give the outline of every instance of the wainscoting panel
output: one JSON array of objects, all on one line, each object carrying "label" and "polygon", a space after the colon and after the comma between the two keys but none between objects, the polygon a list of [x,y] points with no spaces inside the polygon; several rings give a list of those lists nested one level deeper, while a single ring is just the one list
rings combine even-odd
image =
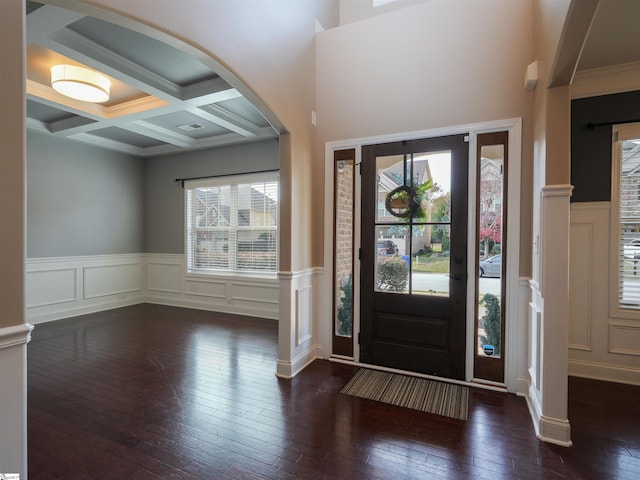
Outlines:
[{"label": "wainscoting panel", "polygon": [[157,261],[148,261],[146,270],[147,276],[147,287],[149,291],[155,292],[181,294],[181,265]]},{"label": "wainscoting panel", "polygon": [[615,318],[610,315],[609,307],[610,237],[610,202],[592,202],[588,203],[572,203],[571,208],[570,307],[569,342],[569,375],[640,385],[640,319],[622,318]]},{"label": "wainscoting panel", "polygon": [[144,301],[142,285],[144,259],[142,254],[44,258],[26,259],[26,320],[33,324],[139,303]]},{"label": "wainscoting panel", "polygon": [[307,286],[296,290],[296,346],[301,345],[309,340],[312,335],[312,286]]},{"label": "wainscoting panel", "polygon": [[266,278],[235,275],[196,275],[186,274],[185,261],[184,256],[179,254],[146,254],[146,277],[145,302],[215,311],[266,318],[276,320],[279,314],[279,282],[277,278]]},{"label": "wainscoting panel", "polygon": [[141,261],[139,260],[133,263],[87,266],[83,267],[84,289],[84,298],[87,299],[117,295],[127,293],[138,292],[142,290],[141,277]]},{"label": "wainscoting panel", "polygon": [[570,303],[569,338],[569,348],[581,350],[591,351],[591,289],[593,281],[591,271],[592,263],[591,263],[593,244],[593,224],[572,223],[570,227],[571,242],[570,249],[570,274],[569,285]]},{"label": "wainscoting panel", "polygon": [[640,356],[640,325],[627,323],[611,322],[609,324],[609,352],[615,354],[619,354],[636,356]]},{"label": "wainscoting panel", "polygon": [[279,356],[277,364],[277,376],[283,378],[292,378],[317,358],[323,358],[325,350],[313,328],[313,314],[318,311],[318,304],[326,299],[319,299],[315,297],[321,289],[313,287],[322,283],[323,270],[317,268],[291,272],[280,272],[279,276],[280,284],[280,303],[283,307],[281,312],[279,334]]},{"label": "wainscoting panel", "polygon": [[226,300],[228,296],[228,284],[225,280],[211,279],[202,279],[188,278],[185,282],[185,294],[189,295],[209,297],[213,299],[219,299]]},{"label": "wainscoting panel", "polygon": [[230,296],[233,301],[244,301],[264,303],[269,304],[278,303],[278,297],[274,295],[273,285],[248,281],[243,282],[233,281],[229,285],[229,290]]},{"label": "wainscoting panel", "polygon": [[116,255],[27,259],[27,322],[38,323],[144,302],[154,303],[259,317],[277,320],[279,315],[279,282],[277,278],[260,278],[236,276],[185,276],[184,256],[173,254],[130,254]]},{"label": "wainscoting panel", "polygon": [[540,389],[541,359],[542,325],[542,310],[540,297],[540,293],[533,281],[531,282],[532,294],[532,300],[529,304],[529,333],[530,343],[528,369],[532,388],[536,390]]},{"label": "wainscoting panel", "polygon": [[26,307],[29,308],[39,307],[76,301],[78,297],[77,290],[77,268],[53,268],[46,269],[27,271],[26,278]]},{"label": "wainscoting panel", "polygon": [[528,366],[529,336],[530,329],[529,324],[531,297],[530,279],[525,277],[520,277],[517,284],[517,296],[514,296],[516,305],[512,305],[513,315],[507,327],[506,334],[507,338],[506,363],[506,375],[508,391],[519,395],[526,396],[531,382]]}]

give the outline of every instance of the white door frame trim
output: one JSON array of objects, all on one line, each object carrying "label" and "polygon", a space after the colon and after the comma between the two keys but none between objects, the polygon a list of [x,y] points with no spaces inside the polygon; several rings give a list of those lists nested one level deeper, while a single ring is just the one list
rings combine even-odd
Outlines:
[{"label": "white door frame trim", "polygon": [[[526,349],[521,348],[519,339],[526,335],[526,321],[519,309],[520,292],[519,263],[520,237],[520,193],[522,126],[522,118],[507,119],[423,130],[366,137],[329,142],[325,144],[324,276],[323,291],[333,293],[333,229],[334,190],[333,173],[334,151],[355,148],[357,166],[361,161],[361,146],[366,145],[459,134],[469,134],[469,202],[468,245],[468,276],[471,280],[475,274],[476,251],[475,247],[476,213],[476,135],[484,133],[507,131],[509,135],[508,202],[507,220],[508,224],[507,239],[509,246],[507,261],[507,272],[506,313],[505,384],[501,386],[511,392],[524,394],[522,376],[526,374]],[[467,296],[467,309],[466,382],[473,382],[473,357],[476,339],[473,331],[475,310],[475,282],[469,282]],[[333,315],[331,309],[332,302],[320,302],[318,330],[319,342],[326,346],[327,356],[331,356],[332,330]],[[360,246],[360,194],[361,190],[360,175],[356,175],[355,202],[354,251]],[[360,331],[359,304],[354,300],[354,361],[359,362],[359,347],[356,333]],[[354,279],[359,279],[360,260],[354,258]],[[359,298],[359,282],[354,280],[353,299]]]}]

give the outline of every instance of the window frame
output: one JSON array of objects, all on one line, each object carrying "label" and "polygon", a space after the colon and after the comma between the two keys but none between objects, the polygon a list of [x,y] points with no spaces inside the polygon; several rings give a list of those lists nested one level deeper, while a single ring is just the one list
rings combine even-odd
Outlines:
[{"label": "window frame", "polygon": [[[619,302],[620,265],[621,244],[620,231],[621,179],[622,142],[633,139],[640,139],[640,123],[612,125],[612,167],[611,190],[610,225],[610,249],[609,316],[613,318],[619,318],[640,320],[640,301],[637,308],[626,307]],[[637,267],[640,274],[640,261]]]},{"label": "window frame", "polygon": [[[220,276],[231,276],[251,278],[277,278],[279,267],[279,229],[280,187],[279,170],[272,171],[199,178],[184,181],[184,236],[185,274],[189,276],[205,278]],[[191,232],[199,227],[192,227],[194,219],[190,207],[190,192],[198,188],[210,188],[212,187],[229,187],[230,196],[234,197],[230,201],[229,225],[221,226],[214,231],[229,232],[227,244],[230,265],[226,268],[193,268],[193,250],[190,242]],[[239,213],[238,191],[240,185],[275,182],[278,194],[275,200],[275,225],[246,226],[240,224],[238,212]],[[241,268],[237,267],[237,260],[239,233],[249,231],[255,229],[272,231],[275,236],[275,249],[276,255],[274,268],[267,270],[258,270]]]}]

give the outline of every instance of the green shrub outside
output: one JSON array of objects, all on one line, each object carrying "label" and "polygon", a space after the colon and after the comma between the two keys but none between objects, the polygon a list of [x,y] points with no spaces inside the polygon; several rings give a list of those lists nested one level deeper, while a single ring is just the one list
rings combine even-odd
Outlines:
[{"label": "green shrub outside", "polygon": [[400,257],[391,257],[382,262],[377,263],[377,290],[384,291],[401,292],[407,289],[409,269],[407,263]]},{"label": "green shrub outside", "polygon": [[491,345],[494,347],[494,356],[500,356],[501,340],[501,312],[500,301],[498,297],[488,293],[483,296],[481,303],[485,307],[486,311],[485,315],[481,319],[481,323],[484,327],[485,335],[480,337],[482,346]]}]

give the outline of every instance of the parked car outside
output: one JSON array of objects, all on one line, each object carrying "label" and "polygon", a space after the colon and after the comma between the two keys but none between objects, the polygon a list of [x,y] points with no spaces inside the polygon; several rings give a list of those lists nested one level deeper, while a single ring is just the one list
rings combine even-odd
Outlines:
[{"label": "parked car outside", "polygon": [[479,265],[479,276],[496,277],[500,277],[502,272],[501,258],[501,254],[498,254],[481,261]]},{"label": "parked car outside", "polygon": [[398,253],[398,247],[393,241],[389,240],[382,240],[377,242],[377,251],[378,255],[386,256],[387,255],[394,255]]},{"label": "parked car outside", "polygon": [[624,257],[628,259],[640,259],[640,238],[634,239],[624,245]]}]

